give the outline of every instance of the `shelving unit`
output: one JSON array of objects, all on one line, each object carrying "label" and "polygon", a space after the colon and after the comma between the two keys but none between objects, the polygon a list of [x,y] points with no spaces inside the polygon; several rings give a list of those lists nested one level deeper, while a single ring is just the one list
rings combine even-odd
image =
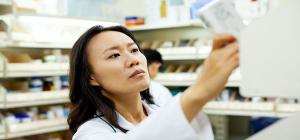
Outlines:
[{"label": "shelving unit", "polygon": [[1,69],[0,72],[1,76],[4,77],[12,78],[15,77],[25,77],[44,76],[50,76],[67,75],[68,71],[69,64],[67,63],[7,63],[9,64],[4,64],[2,71]]},{"label": "shelving unit", "polygon": [[59,131],[63,131],[68,129],[67,123],[65,118],[57,118],[59,119],[47,120],[43,120],[26,123],[20,124],[14,124],[8,125],[8,131],[6,135],[6,138],[15,138],[25,136],[35,135],[39,134],[55,132]]},{"label": "shelving unit", "polygon": [[204,110],[207,114],[222,115],[241,116],[258,116],[273,117],[277,117],[275,109],[275,103],[265,103],[247,102],[229,101],[230,102],[212,101],[205,105]]},{"label": "shelving unit", "polygon": [[206,46],[198,47],[186,46],[186,47],[168,48],[158,48],[157,52],[158,51],[162,54],[163,58],[163,60],[167,61],[174,60],[202,60],[208,57],[209,54],[211,50],[211,47]]},{"label": "shelving unit", "polygon": [[277,108],[278,112],[281,112],[283,114],[287,113],[300,112],[300,104],[294,104],[282,103],[278,105]]},{"label": "shelving unit", "polygon": [[[155,79],[155,81],[156,81],[166,86],[172,87],[177,86],[188,86],[192,85],[198,76],[198,74],[196,73],[159,73]],[[227,83],[226,87],[239,87],[240,83],[240,77],[235,76],[237,75],[232,75],[229,79],[228,83]]]},{"label": "shelving unit", "polygon": [[203,25],[201,21],[197,20],[193,20],[189,21],[180,23],[164,24],[147,25],[136,26],[132,27],[128,27],[129,30],[133,32],[142,31],[149,31],[165,29],[179,28],[190,27],[203,27]]},{"label": "shelving unit", "polygon": [[[117,23],[107,22],[91,19],[86,19],[69,17],[49,15],[20,14],[18,13],[16,14],[9,14],[0,16],[0,20],[2,20],[8,25],[12,25],[7,27],[7,35],[8,39],[3,42],[0,47],[5,47],[28,48],[51,48],[70,49],[74,43],[75,40],[85,31],[90,27],[96,25],[108,26],[115,25],[121,25]],[[26,32],[16,31],[15,32],[14,28],[23,28],[24,26],[28,26]],[[33,30],[31,27],[38,26],[40,31]],[[48,33],[44,34],[45,30]]]},{"label": "shelving unit", "polygon": [[[84,26],[72,35],[66,42],[58,41],[40,41],[44,39],[38,38],[34,35],[28,38],[22,38],[29,35],[29,34],[16,33],[10,26],[6,34],[9,39],[0,43],[0,49],[12,48],[23,49],[70,49],[76,36],[76,38],[91,25],[100,24],[119,25],[115,23],[103,22],[98,21],[54,16],[42,16],[19,14],[0,17],[0,19],[6,18],[5,21],[18,22],[22,17],[26,17],[24,21],[31,22],[35,22],[40,20],[42,23],[59,25],[63,24],[80,26]],[[237,102],[216,102],[212,101],[205,106],[204,110],[207,114],[241,116],[255,116],[278,117],[286,117],[300,110],[300,105],[292,104],[259,103]],[[150,25],[131,27],[129,28],[139,40],[172,40],[180,38],[197,38],[200,40],[207,40],[211,35],[204,29],[200,21],[187,21],[189,22],[164,25]],[[3,57],[4,61],[0,61],[0,78],[16,78],[42,76],[50,76],[67,75],[69,63],[8,63]],[[46,105],[56,104],[69,103],[68,94],[68,90],[62,90],[58,91],[50,91],[30,93],[21,93],[5,94],[4,100],[0,101],[0,109],[7,109]],[[65,118],[49,120],[43,120],[21,124],[6,124],[2,128],[0,125],[0,139],[12,138],[67,130],[68,128]],[[175,61],[182,60],[202,60],[206,59],[212,47],[204,46],[189,46],[173,48],[159,48],[158,50],[162,55],[165,61]],[[199,75],[196,73],[159,73],[156,80],[166,86],[175,87],[190,86]],[[226,87],[239,87],[241,77],[238,72],[231,75]],[[60,20],[61,24],[54,22]],[[44,21],[50,20],[49,23]],[[60,33],[65,31],[61,30]]]},{"label": "shelving unit", "polygon": [[23,42],[9,41],[5,41],[7,42],[2,42],[0,45],[0,47],[4,47],[19,48],[29,48],[46,49],[58,49],[56,48],[63,49],[70,49],[73,45],[74,44],[68,43],[59,43],[61,44],[45,42],[44,43],[42,42]]},{"label": "shelving unit", "polygon": [[263,117],[270,117],[281,118],[285,118],[293,115],[295,113],[286,113],[276,112],[260,111],[251,111],[245,110],[241,111],[235,110],[222,110],[208,109],[204,109],[204,112],[207,114],[215,115],[230,116],[249,116],[254,117],[252,116]]},{"label": "shelving unit", "polygon": [[211,36],[210,32],[204,29],[202,24],[201,21],[197,20],[191,20],[193,21],[189,21],[182,23],[167,24],[161,25],[147,25],[131,27],[128,28],[135,36],[138,40],[154,41],[155,40],[172,40],[180,38],[197,38],[205,40],[209,39]]},{"label": "shelving unit", "polygon": [[68,90],[61,90],[59,91],[51,91],[24,93],[15,93],[7,94],[5,98],[6,98],[0,107],[0,108],[5,109],[10,108],[14,108],[30,106],[47,105],[52,104],[67,103],[69,102],[68,95]]},{"label": "shelving unit", "polygon": [[204,109],[204,112],[207,114],[217,115],[234,116],[252,116],[269,117],[284,117],[282,116],[277,116],[275,112],[261,111],[257,111],[241,110],[234,110],[218,109]]},{"label": "shelving unit", "polygon": [[235,110],[241,110],[258,111],[264,112],[268,111],[271,112],[275,110],[275,103],[271,102],[266,103],[256,102],[249,102],[231,101],[224,102],[220,101],[213,101],[206,104],[205,108],[208,109],[218,109]]},{"label": "shelving unit", "polygon": [[[61,55],[65,55],[69,53],[76,39],[84,32],[92,26],[97,25],[109,26],[114,25],[119,25],[118,23],[106,22],[93,19],[88,19],[67,17],[59,16],[26,14],[12,13],[14,14],[1,15],[0,18],[5,24],[5,32],[1,32],[0,47],[1,51],[0,64],[0,79],[3,80],[10,79],[9,83],[15,79],[27,79],[31,77],[63,76],[68,74],[69,70],[69,63],[57,61],[44,63],[41,62],[45,54],[54,56],[52,49],[60,50]],[[63,89],[61,90],[53,91],[31,92],[18,92],[0,93],[0,107],[4,112],[16,109],[20,109],[26,107],[31,107],[48,105],[69,104],[68,89]],[[53,132],[69,130],[68,129],[66,118],[61,118],[42,120],[35,120],[30,122],[26,122],[13,124],[7,122],[4,117],[0,120],[3,121],[3,127],[0,128],[0,139],[7,139]],[[13,52],[16,50],[20,50],[20,54],[30,56],[30,59],[23,62],[12,62],[9,58],[8,54]],[[39,27],[39,32],[32,27]],[[37,61],[31,61],[31,60],[40,59]],[[48,51],[50,53],[44,53]]]}]

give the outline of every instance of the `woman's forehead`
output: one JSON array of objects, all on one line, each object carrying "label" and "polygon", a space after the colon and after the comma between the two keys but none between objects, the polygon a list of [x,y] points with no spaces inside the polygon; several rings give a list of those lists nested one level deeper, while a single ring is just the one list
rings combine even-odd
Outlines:
[{"label": "woman's forehead", "polygon": [[89,43],[88,46],[88,48],[92,49],[103,50],[103,51],[109,48],[117,46],[122,46],[127,44],[130,43],[134,42],[130,37],[125,34],[121,32],[113,31],[106,31],[101,33],[100,33],[93,37]]}]

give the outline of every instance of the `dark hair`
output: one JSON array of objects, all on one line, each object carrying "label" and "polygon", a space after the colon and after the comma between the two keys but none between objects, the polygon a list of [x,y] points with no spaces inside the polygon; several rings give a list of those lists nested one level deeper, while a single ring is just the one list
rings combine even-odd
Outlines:
[{"label": "dark hair", "polygon": [[[115,105],[113,101],[103,95],[100,90],[100,87],[91,85],[90,82],[91,67],[88,62],[87,51],[87,46],[90,40],[95,36],[100,33],[107,31],[115,31],[123,33],[132,39],[137,45],[141,49],[137,41],[134,37],[131,32],[124,27],[120,26],[106,27],[106,28],[98,25],[91,28],[82,35],[76,42],[73,47],[71,51],[70,60],[70,70],[69,74],[70,92],[69,96],[71,103],[71,111],[68,117],[68,123],[70,129],[73,134],[77,132],[78,127],[87,121],[95,117],[95,114],[98,112],[112,125],[125,133],[128,131],[122,127],[117,123],[118,118],[115,109]],[[149,88],[140,93],[143,100],[150,104],[154,104],[152,97],[149,92]]]},{"label": "dark hair", "polygon": [[148,66],[153,63],[155,62],[159,62],[159,63],[163,64],[162,56],[161,55],[158,51],[151,49],[143,49],[142,51],[145,56],[146,57]]}]

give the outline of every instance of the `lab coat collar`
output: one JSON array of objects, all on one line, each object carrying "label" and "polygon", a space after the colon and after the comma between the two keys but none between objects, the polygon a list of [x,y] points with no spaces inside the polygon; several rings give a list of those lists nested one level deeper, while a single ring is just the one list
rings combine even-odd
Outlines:
[{"label": "lab coat collar", "polygon": [[[131,123],[127,120],[118,112],[116,112],[118,117],[118,122],[121,127],[125,129],[130,130],[134,128],[135,126],[135,125]],[[143,103],[142,101],[143,105],[145,108],[148,114],[148,116],[152,114],[157,108],[158,106],[147,104],[144,100]]]}]

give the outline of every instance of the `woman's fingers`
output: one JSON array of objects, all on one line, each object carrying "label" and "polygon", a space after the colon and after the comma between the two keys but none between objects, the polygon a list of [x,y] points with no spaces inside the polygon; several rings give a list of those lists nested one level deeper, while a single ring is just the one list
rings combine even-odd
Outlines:
[{"label": "woman's fingers", "polygon": [[238,43],[236,41],[234,42],[229,44],[222,48],[215,50],[210,54],[212,55],[211,58],[214,59],[218,59],[215,61],[217,61],[222,64],[226,63],[232,56],[240,52],[239,51]]},{"label": "woman's fingers", "polygon": [[227,70],[229,74],[231,74],[233,70],[237,68],[239,65],[239,50],[238,43],[236,42],[229,44],[224,48],[223,48],[224,53],[222,54],[226,55],[226,59],[224,60],[226,67],[225,65],[226,72]]},{"label": "woman's fingers", "polygon": [[227,61],[225,71],[229,72],[230,75],[238,66],[239,68],[239,54],[237,53],[232,56],[230,57],[231,58]]},{"label": "woman's fingers", "polygon": [[231,57],[239,52],[238,42],[236,41],[234,42],[229,44],[225,47],[220,50],[224,51],[221,53],[223,54],[225,59],[227,59],[231,58]]},{"label": "woman's fingers", "polygon": [[236,39],[233,35],[232,37],[232,35],[223,33],[224,34],[218,34],[214,36],[213,41],[213,50],[219,49],[225,46],[229,43],[231,43],[237,40]]}]

